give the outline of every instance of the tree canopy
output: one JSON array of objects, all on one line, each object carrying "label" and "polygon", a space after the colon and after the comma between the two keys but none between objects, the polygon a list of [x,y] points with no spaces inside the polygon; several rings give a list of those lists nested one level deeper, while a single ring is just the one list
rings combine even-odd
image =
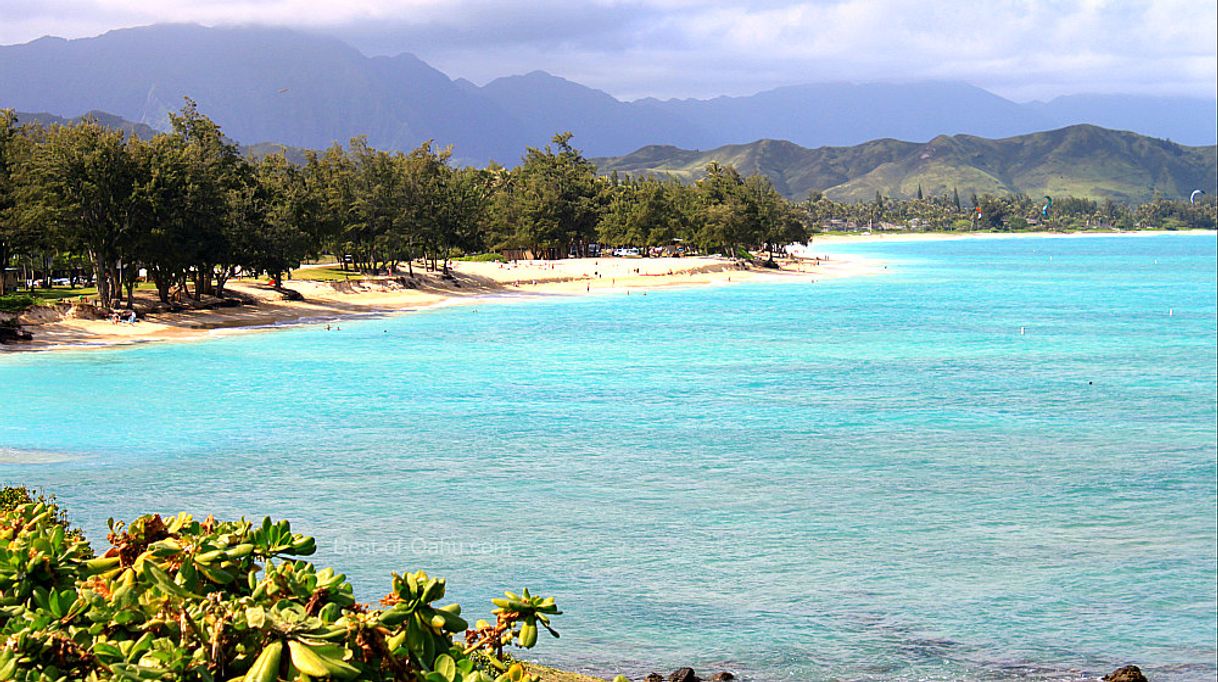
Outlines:
[{"label": "tree canopy", "polygon": [[455,168],[449,150],[426,142],[408,153],[375,149],[363,138],[304,155],[304,163],[292,164],[283,152],[249,159],[188,99],[171,121],[173,130],[142,139],[88,120],[66,125],[21,124],[10,111],[0,111],[0,266],[45,273],[88,269],[104,307],[131,305],[133,288],[141,278],[154,283],[162,303],[223,294],[227,281],[236,276],[267,276],[274,285],[305,259],[331,253],[346,267],[368,273],[412,273],[415,265],[446,271],[449,258],[493,250],[542,257],[586,256],[592,244],[652,248],[682,244],[682,250],[738,256],[746,249],[772,251],[821,231],[859,229],[988,230],[1166,227],[1214,227],[1214,197],[1206,194],[1196,203],[1158,199],[1138,207],[1059,196],[1049,212],[1025,195],[981,196],[964,203],[954,189],[951,195],[838,203],[816,192],[799,204],[785,200],[764,175],[744,176],[732,166],[711,162],[703,178],[691,184],[660,176],[602,176],[562,132],[542,148],[528,148],[517,167]]}]

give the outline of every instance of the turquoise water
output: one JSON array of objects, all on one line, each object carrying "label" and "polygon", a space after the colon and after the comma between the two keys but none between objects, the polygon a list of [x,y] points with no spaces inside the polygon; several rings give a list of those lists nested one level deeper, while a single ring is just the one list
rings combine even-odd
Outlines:
[{"label": "turquoise water", "polygon": [[331,333],[314,326],[193,343],[96,352],[0,355],[0,478],[54,490],[92,537],[101,538],[106,517],[175,510],[287,517],[320,539],[317,561],[341,565],[367,600],[385,592],[390,571],[420,568],[450,577],[451,594],[474,613],[501,589],[524,585],[560,598],[562,640],[543,640],[537,655],[552,663],[603,673],[730,669],[755,680],[1085,679],[1134,661],[1158,680],[1215,679],[1216,358],[1215,241],[1212,235],[955,241],[838,247],[889,260],[884,276],[806,284],[759,284],[443,309],[423,314],[347,322]]}]

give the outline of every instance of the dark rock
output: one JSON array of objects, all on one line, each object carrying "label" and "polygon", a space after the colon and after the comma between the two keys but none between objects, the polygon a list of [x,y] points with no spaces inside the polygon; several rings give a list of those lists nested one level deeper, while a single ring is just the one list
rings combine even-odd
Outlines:
[{"label": "dark rock", "polygon": [[22,341],[30,341],[34,338],[32,334],[16,326],[0,325],[0,344],[4,344]]},{"label": "dark rock", "polygon": [[737,678],[731,672],[723,671],[713,675],[709,678],[709,682],[728,682]]},{"label": "dark rock", "polygon": [[643,682],[664,682],[664,678],[661,674],[653,672],[649,674],[644,678]]},{"label": "dark rock", "polygon": [[673,672],[669,677],[667,682],[700,682],[700,678],[697,677],[695,672],[692,668],[684,667]]},{"label": "dark rock", "polygon": [[277,289],[277,290],[283,300],[290,301],[303,301],[304,299],[303,295],[294,290],[283,288]]},{"label": "dark rock", "polygon": [[1140,668],[1134,665],[1128,665],[1115,670],[1102,678],[1106,682],[1149,682],[1140,669]]}]

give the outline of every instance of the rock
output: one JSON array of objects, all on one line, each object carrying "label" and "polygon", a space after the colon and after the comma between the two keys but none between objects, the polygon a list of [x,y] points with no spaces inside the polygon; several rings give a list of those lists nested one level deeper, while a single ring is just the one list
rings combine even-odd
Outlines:
[{"label": "rock", "polygon": [[65,317],[70,318],[89,320],[100,320],[108,318],[106,313],[91,303],[75,303],[65,312]]},{"label": "rock", "polygon": [[700,682],[700,678],[696,676],[695,672],[692,668],[684,667],[673,672],[668,678],[668,682]]},{"label": "rock", "polygon": [[1117,669],[1102,678],[1105,682],[1149,682],[1140,669],[1140,668],[1134,665],[1128,665]]},{"label": "rock", "polygon": [[663,676],[658,673],[652,672],[644,678],[643,682],[664,682]]},{"label": "rock", "polygon": [[32,341],[33,335],[19,327],[0,325],[0,344],[4,344],[22,341]]},{"label": "rock", "polygon": [[713,675],[709,678],[709,682],[728,682],[735,679],[734,673],[723,671]]}]

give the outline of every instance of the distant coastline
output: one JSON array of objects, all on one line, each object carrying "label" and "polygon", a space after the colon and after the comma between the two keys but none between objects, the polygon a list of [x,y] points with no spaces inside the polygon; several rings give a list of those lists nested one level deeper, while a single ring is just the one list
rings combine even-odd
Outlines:
[{"label": "distant coastline", "polygon": [[1145,229],[1141,230],[1107,231],[1102,230],[1078,231],[973,232],[917,232],[875,231],[868,233],[841,233],[815,234],[812,241],[813,245],[862,243],[873,242],[941,241],[947,240],[1044,238],[1084,238],[1121,236],[1130,237],[1145,237],[1169,234],[1218,235],[1218,231],[1201,229],[1177,230]]}]

